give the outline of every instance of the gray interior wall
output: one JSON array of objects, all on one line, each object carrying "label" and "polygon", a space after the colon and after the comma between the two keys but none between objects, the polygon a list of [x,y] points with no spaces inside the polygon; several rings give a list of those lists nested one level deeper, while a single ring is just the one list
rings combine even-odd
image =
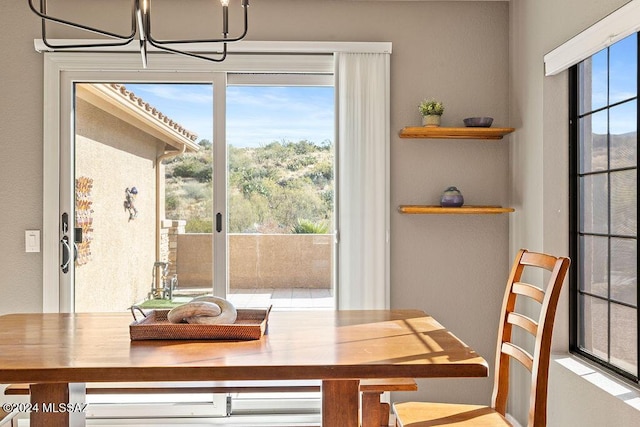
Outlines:
[{"label": "gray interior wall", "polygon": [[[508,204],[508,139],[493,142],[401,139],[396,134],[402,127],[421,124],[417,106],[421,99],[432,96],[440,98],[446,105],[443,126],[460,126],[464,117],[482,115],[494,116],[496,125],[508,125],[508,2],[367,2],[299,0],[256,0],[251,3],[251,25],[249,40],[389,41],[393,43],[391,66],[391,179],[392,229],[391,233],[392,307],[421,308],[433,314],[492,362],[498,307],[509,264],[508,241],[508,216],[402,216],[394,208],[400,204],[438,203],[440,193],[449,185],[458,185],[469,204]],[[2,2],[0,47],[6,59],[0,71],[2,86],[2,166],[0,176],[6,221],[1,224],[3,234],[2,259],[6,268],[0,276],[0,289],[6,297],[0,301],[0,314],[18,311],[40,311],[42,307],[42,260],[40,254],[24,254],[24,229],[41,229],[42,219],[42,56],[33,51],[33,38],[39,38],[38,23],[28,10],[25,1]],[[488,379],[425,382],[413,399],[425,398],[464,399],[488,403],[491,383]],[[175,3],[169,15],[182,27],[181,20],[189,24],[181,4]],[[62,3],[72,11],[77,0]],[[115,18],[103,15],[104,25]]]},{"label": "gray interior wall", "polygon": [[[256,40],[289,40],[392,41],[391,122],[392,207],[405,203],[436,203],[440,190],[449,185],[458,185],[469,203],[513,204],[517,213],[494,217],[402,216],[392,212],[392,307],[418,307],[430,312],[488,358],[493,352],[497,316],[496,295],[501,291],[511,257],[519,247],[567,253],[566,195],[567,191],[566,74],[544,78],[542,55],[627,2],[623,0],[516,0],[505,2],[376,2],[289,0],[252,0],[250,38]],[[0,4],[0,51],[5,59],[0,69],[0,183],[0,199],[3,205],[1,258],[4,268],[0,278],[0,314],[42,310],[42,255],[24,252],[24,230],[42,227],[42,57],[33,51],[33,39],[39,37],[39,24],[28,10],[26,2],[14,0]],[[549,402],[550,426],[603,426],[601,414],[617,413],[611,425],[624,426],[638,425],[638,411],[627,405],[612,404],[608,397],[574,376],[552,368]],[[493,115],[497,124],[517,127],[517,131],[502,142],[481,143],[469,141],[424,140],[414,141],[397,138],[397,129],[419,123],[416,104],[426,96],[437,96],[447,104],[443,125],[457,125],[462,118],[471,115]],[[487,401],[491,380],[436,380],[421,382],[421,391],[405,397]],[[566,296],[558,312],[554,348],[561,352],[568,347]],[[522,421],[525,402],[516,400],[516,413]],[[177,10],[173,14],[179,21],[183,12]]]},{"label": "gray interior wall", "polygon": [[[510,216],[510,253],[521,247],[568,255],[568,81],[567,72],[551,77],[544,77],[543,56],[572,37],[623,5],[628,0],[510,0],[510,122],[517,130],[512,137],[510,159],[511,199],[517,212]],[[548,410],[549,426],[640,426],[640,411],[623,402],[624,396],[615,397],[557,364],[552,364],[549,382]],[[568,348],[568,287],[566,283],[556,317],[553,348],[554,352],[566,352]],[[512,402],[512,410],[522,424],[526,421],[527,395],[517,392]],[[527,382],[519,381],[518,389],[524,390]]]},{"label": "gray interior wall", "polygon": [[25,253],[25,229],[42,229],[42,106],[43,88],[42,58],[33,51],[33,40],[39,29],[38,22],[32,19],[25,1],[4,1],[0,6],[0,25],[2,32],[0,39],[0,48],[3,58],[0,68],[0,183],[0,201],[4,207],[4,220],[0,222],[0,232],[4,242],[0,247],[0,261],[2,268],[0,275],[0,292],[5,296],[0,303],[0,313],[38,311],[42,309],[42,258],[40,253]]},{"label": "gray interior wall", "polygon": [[[444,186],[459,185],[469,203],[513,204],[517,212],[508,216],[466,218],[392,215],[392,307],[418,307],[433,313],[483,355],[492,354],[497,315],[494,295],[502,287],[511,257],[518,247],[567,253],[566,197],[566,93],[566,74],[544,78],[542,55],[622,5],[627,0],[513,0],[509,3],[379,2],[288,0],[251,0],[251,39],[393,41],[391,126],[392,206],[404,203],[435,203]],[[4,57],[0,71],[0,183],[0,198],[3,208],[0,287],[0,314],[42,310],[42,255],[24,252],[24,230],[42,228],[42,57],[33,51],[33,39],[39,37],[39,24],[23,1],[13,0],[0,3],[0,51]],[[552,369],[550,393],[550,426],[638,425],[637,411],[628,405],[611,405],[606,396],[572,376],[556,375]],[[467,115],[493,115],[497,124],[515,126],[518,130],[504,142],[409,141],[399,139],[396,133],[402,126],[419,124],[416,104],[425,96],[439,96],[447,105],[443,125],[454,125]],[[488,401],[489,380],[436,380],[421,383],[421,392],[410,397]],[[566,296],[558,313],[554,347],[561,352],[567,345]],[[616,419],[596,414],[610,414],[615,407]],[[171,15],[180,21],[181,9]],[[518,411],[522,420],[522,400]]]}]

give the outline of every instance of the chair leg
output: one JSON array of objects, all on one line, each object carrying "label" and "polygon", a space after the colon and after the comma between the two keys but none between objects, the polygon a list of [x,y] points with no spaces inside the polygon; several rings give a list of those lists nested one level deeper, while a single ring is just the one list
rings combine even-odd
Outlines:
[{"label": "chair leg", "polygon": [[17,420],[15,419],[17,414],[16,412],[8,413],[2,410],[0,410],[0,426],[17,426]]}]

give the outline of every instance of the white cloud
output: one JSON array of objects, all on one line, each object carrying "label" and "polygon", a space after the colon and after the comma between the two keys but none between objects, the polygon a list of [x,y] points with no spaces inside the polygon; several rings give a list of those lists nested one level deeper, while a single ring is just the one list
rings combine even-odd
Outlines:
[{"label": "white cloud", "polygon": [[[276,141],[290,141],[309,140],[317,143],[334,139],[333,90],[327,88],[238,86],[227,87],[227,142],[236,146],[256,146]],[[188,129],[198,134],[199,139],[208,139],[213,141],[212,109],[213,89],[211,85],[200,84],[131,84],[126,87]]]}]

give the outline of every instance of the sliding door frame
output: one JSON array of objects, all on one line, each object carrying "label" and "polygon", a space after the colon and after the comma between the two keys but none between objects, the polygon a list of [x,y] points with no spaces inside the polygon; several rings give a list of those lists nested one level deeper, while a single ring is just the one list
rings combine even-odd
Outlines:
[{"label": "sliding door frame", "polygon": [[[44,52],[43,152],[43,312],[67,312],[72,310],[69,292],[62,290],[59,282],[60,222],[60,170],[62,113],[70,112],[70,105],[63,105],[60,93],[65,74],[98,72],[103,74],[102,81],[113,80],[112,76],[119,72],[136,73],[159,76],[162,72],[177,75],[182,73],[191,74],[219,72],[226,73],[254,72],[259,73],[334,73],[333,55],[337,52],[370,53],[391,53],[391,42],[362,43],[358,42],[271,42],[249,42],[236,44],[238,50],[221,63],[213,64],[176,55],[153,55],[148,68],[143,70],[138,53],[129,48],[119,52]],[[389,306],[389,273],[387,267],[384,282],[387,296],[385,306]],[[387,230],[385,265],[389,264],[389,230]],[[226,286],[226,279],[214,278],[218,286]],[[70,117],[66,118],[69,129],[73,129]],[[338,237],[341,232],[338,218],[336,224]],[[389,205],[389,191],[385,191],[386,204]],[[342,142],[336,137],[336,147]],[[36,49],[42,44],[35,40]],[[141,78],[129,81],[145,81]],[[219,111],[217,103],[214,108]],[[336,288],[341,286],[337,281]]]},{"label": "sliding door frame", "polygon": [[[74,194],[75,148],[76,128],[75,124],[76,116],[76,84],[109,83],[145,83],[152,84],[177,83],[210,85],[214,88],[213,95],[213,141],[225,141],[224,89],[226,84],[226,74],[217,72],[179,73],[160,72],[149,74],[127,71],[110,72],[106,73],[98,71],[70,71],[62,73],[61,78],[60,95],[61,111],[70,113],[67,120],[60,121],[60,160],[59,185],[60,215],[64,212],[68,213],[70,224],[74,223],[75,199]],[[75,266],[71,258],[66,273],[59,272],[59,304],[61,312],[75,312]],[[227,188],[224,173],[220,176],[216,175],[214,183],[214,197]],[[226,154],[225,143],[214,144],[217,158],[225,159]],[[214,246],[226,241],[226,230],[222,229],[220,233],[214,233]],[[226,265],[226,252],[223,245],[222,250],[215,251],[219,265]],[[215,200],[213,206],[226,218],[226,205]],[[160,218],[156,218],[156,240],[160,238]],[[74,241],[74,228],[70,225],[68,234],[70,243]],[[226,270],[218,268],[213,271],[224,279]],[[214,166],[214,173],[223,168]],[[72,251],[74,244],[70,244]],[[220,292],[219,296],[226,296]]]},{"label": "sliding door frame", "polygon": [[[333,61],[330,55],[288,55],[260,56],[250,55],[233,57],[213,69],[210,65],[176,56],[157,56],[152,69],[143,70],[137,56],[126,53],[45,53],[44,58],[44,80],[43,155],[43,312],[74,312],[73,279],[73,265],[66,274],[61,273],[60,264],[60,212],[74,212],[72,183],[73,153],[71,149],[74,129],[73,116],[73,89],[75,83],[92,82],[166,82],[205,83],[214,85],[214,156],[226,159],[225,114],[226,74],[232,72],[248,72],[333,73]],[[215,212],[226,218],[226,171],[220,167],[214,169],[214,200]],[[227,265],[226,223],[221,232],[214,233],[214,264]],[[214,294],[226,296],[227,269],[214,269]],[[61,185],[71,185],[62,191]],[[67,195],[61,200],[62,193]]]}]

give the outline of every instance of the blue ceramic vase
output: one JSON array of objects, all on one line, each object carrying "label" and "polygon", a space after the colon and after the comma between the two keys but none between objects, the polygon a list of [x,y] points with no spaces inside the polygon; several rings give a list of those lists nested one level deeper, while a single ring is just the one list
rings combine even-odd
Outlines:
[{"label": "blue ceramic vase", "polygon": [[461,193],[456,187],[452,186],[447,188],[443,193],[441,197],[440,205],[443,207],[461,207],[464,203],[464,199]]}]

